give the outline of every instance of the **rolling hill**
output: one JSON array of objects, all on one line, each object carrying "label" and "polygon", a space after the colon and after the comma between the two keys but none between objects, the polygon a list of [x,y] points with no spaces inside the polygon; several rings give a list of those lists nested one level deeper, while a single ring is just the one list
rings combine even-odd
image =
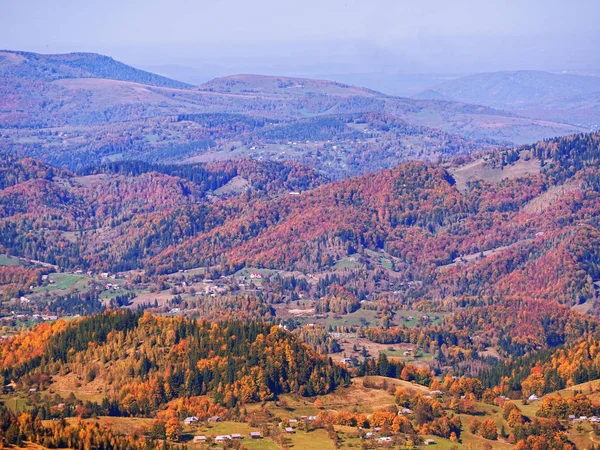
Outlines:
[{"label": "rolling hill", "polygon": [[148,273],[161,274],[199,267],[215,268],[229,274],[245,267],[308,273],[332,270],[337,262],[366,251],[382,252],[391,262],[390,284],[417,279],[424,287],[414,290],[414,283],[396,290],[404,294],[436,301],[449,296],[519,295],[550,299],[571,306],[584,303],[594,291],[593,282],[600,280],[596,242],[600,242],[596,219],[598,212],[597,179],[598,133],[541,142],[529,147],[489,154],[480,160],[455,163],[445,167],[421,162],[404,163],[392,169],[331,183],[301,165],[244,161],[192,166],[167,166],[117,162],[76,176],[40,166],[34,174],[22,175],[23,167],[32,164],[16,161],[5,168],[5,187],[0,193],[2,245],[18,255],[71,267],[89,267],[99,270],[145,269]]},{"label": "rolling hill", "polygon": [[561,73],[552,73],[540,71],[513,71],[476,74],[448,81],[420,94],[416,98],[442,99],[482,105],[517,112],[521,115],[576,124],[593,129],[600,127],[600,77]]},{"label": "rolling hill", "polygon": [[31,157],[74,170],[111,161],[137,159],[152,163],[199,162],[245,157],[299,161],[337,179],[391,167],[403,161],[415,159],[431,161],[502,145],[530,143],[541,139],[585,131],[584,127],[543,119],[535,119],[489,107],[443,100],[422,100],[389,96],[375,91],[329,81],[255,75],[235,75],[213,80],[195,88],[136,69],[100,55],[85,54],[43,55],[4,51],[0,60],[0,149],[24,157]]}]

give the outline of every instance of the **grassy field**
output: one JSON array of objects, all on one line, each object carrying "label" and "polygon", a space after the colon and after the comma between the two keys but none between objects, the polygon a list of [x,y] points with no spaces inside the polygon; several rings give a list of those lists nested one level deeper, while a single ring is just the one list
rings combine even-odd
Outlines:
[{"label": "grassy field", "polygon": [[101,378],[97,378],[88,383],[81,379],[75,373],[70,373],[63,376],[57,375],[53,377],[53,382],[49,387],[47,392],[51,394],[58,393],[63,397],[67,397],[72,392],[78,400],[96,402],[100,403],[104,397],[104,392],[106,384]]},{"label": "grassy field", "polygon": [[396,358],[401,360],[406,363],[417,365],[429,363],[433,361],[433,356],[429,353],[424,352],[419,350],[411,352],[410,356],[405,356],[404,354],[405,350],[402,348],[395,348],[392,350],[387,349],[380,352],[385,354],[391,358]]},{"label": "grassy field", "polygon": [[27,399],[21,396],[17,396],[10,394],[0,394],[0,404],[2,404],[12,411],[16,413],[21,413],[19,412],[27,411],[30,407]]},{"label": "grassy field", "polygon": [[405,327],[411,328],[415,326],[421,322],[423,316],[427,316],[429,318],[427,323],[431,325],[439,325],[447,314],[438,312],[434,313],[425,313],[421,311],[409,310],[399,310],[395,311],[395,315],[396,321],[402,323]]},{"label": "grassy field", "polygon": [[55,282],[39,288],[34,292],[43,292],[64,290],[68,290],[74,288],[83,289],[87,285],[87,281],[84,276],[72,274],[53,273],[49,274],[49,278]]},{"label": "grassy field", "polygon": [[340,259],[341,260],[337,261],[333,267],[334,270],[350,269],[354,269],[362,267],[361,263],[357,261],[358,255],[356,254],[357,255],[352,255],[348,257]]},{"label": "grassy field", "polygon": [[[371,341],[365,338],[351,337],[338,339],[338,341],[342,349],[340,353],[329,355],[335,360],[340,360],[343,354],[349,357],[356,357],[359,361],[363,360],[362,349],[366,350],[369,357],[377,358],[380,353],[384,353],[389,357],[398,359],[404,362],[413,364],[419,366],[426,365],[433,361],[433,355],[417,348],[410,344],[379,344]],[[409,350],[411,350],[407,356],[403,354]],[[355,347],[359,351],[354,351]]]},{"label": "grassy field", "polygon": [[319,429],[309,432],[300,432],[290,435],[291,444],[294,448],[308,450],[321,450],[334,449],[333,443],[329,438],[326,431],[321,429]]},{"label": "grassy field", "polygon": [[535,416],[540,404],[540,400],[532,403],[528,403],[526,406],[521,400],[516,400],[518,401],[512,401],[515,403],[525,416],[532,418],[535,417]]},{"label": "grassy field", "polygon": [[379,324],[378,314],[377,311],[361,309],[354,312],[353,313],[339,316],[329,312],[327,319],[310,320],[314,322],[320,323],[327,327],[330,325],[335,326],[373,326]]},{"label": "grassy field", "polygon": [[[92,419],[88,419],[88,421],[109,427],[117,433],[120,434],[132,434],[136,433],[141,434],[151,427],[153,419],[145,418],[115,417],[109,416],[102,416]],[[68,421],[76,421],[76,418],[69,418]]]},{"label": "grassy field", "polygon": [[449,170],[456,182],[456,187],[460,190],[465,190],[468,181],[479,180],[479,179],[489,181],[496,183],[506,178],[511,179],[522,177],[528,174],[536,174],[540,173],[540,161],[532,158],[528,161],[520,160],[510,165],[505,166],[503,169],[493,167],[481,158],[469,164],[457,168],[453,168]]},{"label": "grassy field", "polygon": [[0,254],[0,266],[20,265],[20,260],[17,258],[9,256],[4,254]]},{"label": "grassy field", "polygon": [[[259,450],[274,450],[282,448],[269,437],[257,440],[253,440],[249,438],[250,431],[260,431],[260,429],[251,427],[245,423],[232,422],[224,421],[224,422],[186,426],[182,430],[187,439],[193,440],[193,436],[203,435],[214,440],[217,435],[229,435],[236,433],[243,435],[242,443],[244,448]],[[305,449],[333,449],[333,443],[324,430],[320,429],[308,432],[297,430],[296,434],[286,435],[287,439],[292,448]],[[191,444],[196,447],[209,447],[205,444]]]}]

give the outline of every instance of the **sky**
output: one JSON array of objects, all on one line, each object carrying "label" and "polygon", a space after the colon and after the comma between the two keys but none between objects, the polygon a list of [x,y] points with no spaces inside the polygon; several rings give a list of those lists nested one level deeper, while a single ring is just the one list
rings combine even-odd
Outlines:
[{"label": "sky", "polygon": [[344,77],[363,75],[384,78],[389,75],[406,74],[461,74],[490,71],[529,69],[600,73],[600,30],[596,23],[600,15],[600,0],[590,0],[287,0],[0,0],[0,48],[48,53],[88,51],[106,54],[126,63],[164,73],[178,73],[182,78],[216,76],[244,72],[287,75],[338,75]]}]

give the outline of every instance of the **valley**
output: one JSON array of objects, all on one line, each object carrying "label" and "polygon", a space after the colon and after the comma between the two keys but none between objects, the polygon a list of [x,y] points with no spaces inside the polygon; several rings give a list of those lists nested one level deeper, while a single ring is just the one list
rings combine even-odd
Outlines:
[{"label": "valley", "polygon": [[600,134],[585,123],[524,114],[526,110],[489,98],[489,106],[476,105],[483,91],[458,90],[464,78],[445,83],[448,92],[467,92],[471,97],[402,98],[336,82],[279,76],[231,75],[194,86],[130,67],[105,56],[86,53],[55,55],[0,51],[0,448],[19,449],[356,449],[407,448],[548,450],[597,449],[600,443]]},{"label": "valley", "polygon": [[[406,162],[392,169],[335,182],[299,163],[240,159],[183,166],[119,160],[77,173],[28,158],[6,157],[0,171],[2,314],[0,348],[6,422],[18,413],[22,422],[32,413],[42,421],[21,432],[31,444],[51,441],[72,429],[94,427],[98,436],[113,435],[137,445],[147,439],[178,446],[242,445],[246,448],[375,448],[393,445],[435,445],[443,448],[512,447],[549,439],[557,445],[594,445],[596,405],[592,383],[584,392],[561,390],[596,380],[598,242],[598,133],[553,139],[528,146],[448,159],[442,163]],[[584,358],[590,361],[556,370],[554,365],[566,358]],[[253,354],[263,341],[273,346],[269,358]],[[559,399],[566,403],[559,412],[543,412]],[[502,415],[509,403],[521,412]]]}]

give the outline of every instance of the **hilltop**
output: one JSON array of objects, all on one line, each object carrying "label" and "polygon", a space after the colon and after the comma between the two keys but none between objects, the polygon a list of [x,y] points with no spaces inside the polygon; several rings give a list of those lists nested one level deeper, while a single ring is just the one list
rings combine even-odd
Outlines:
[{"label": "hilltop", "polygon": [[176,88],[190,88],[190,85],[135,68],[117,61],[110,57],[93,53],[42,54],[19,51],[0,50],[0,78],[52,81],[64,79],[95,78],[126,81],[156,86]]},{"label": "hilltop", "polygon": [[384,94],[364,88],[326,80],[319,80],[303,78],[258,75],[256,74],[238,74],[219,78],[209,81],[197,87],[197,89],[216,92],[244,94],[259,93],[267,94],[282,93],[284,92],[289,95],[323,94],[325,93],[333,95],[348,96],[357,95],[371,97],[384,97]]}]

